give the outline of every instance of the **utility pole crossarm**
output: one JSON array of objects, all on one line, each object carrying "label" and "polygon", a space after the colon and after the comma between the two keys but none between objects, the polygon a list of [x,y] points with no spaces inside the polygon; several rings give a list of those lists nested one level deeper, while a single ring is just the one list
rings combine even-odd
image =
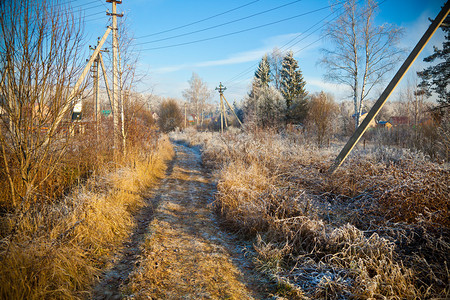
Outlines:
[{"label": "utility pole crossarm", "polygon": [[379,98],[370,110],[360,126],[359,126],[338,155],[334,163],[329,170],[329,172],[334,173],[344,161],[367,129],[369,124],[375,117],[381,109],[386,101],[408,70],[430,39],[440,26],[449,14],[450,8],[450,1],[447,1],[446,3],[439,13],[407,58],[388,85]]}]

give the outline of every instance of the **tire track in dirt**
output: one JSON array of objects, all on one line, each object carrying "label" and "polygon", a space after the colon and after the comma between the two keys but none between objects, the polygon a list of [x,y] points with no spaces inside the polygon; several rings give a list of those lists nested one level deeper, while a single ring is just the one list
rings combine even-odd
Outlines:
[{"label": "tire track in dirt", "polygon": [[[117,264],[104,276],[104,280],[95,288],[94,299],[120,299],[124,297],[131,299],[261,299],[266,298],[271,287],[270,283],[256,272],[250,260],[252,245],[240,240],[232,234],[222,231],[213,211],[212,203],[216,186],[210,174],[202,167],[200,150],[175,142],[176,156],[168,173],[150,201],[151,205],[143,210],[137,218],[139,224],[129,243],[125,245]],[[158,207],[153,209],[158,203]]]}]

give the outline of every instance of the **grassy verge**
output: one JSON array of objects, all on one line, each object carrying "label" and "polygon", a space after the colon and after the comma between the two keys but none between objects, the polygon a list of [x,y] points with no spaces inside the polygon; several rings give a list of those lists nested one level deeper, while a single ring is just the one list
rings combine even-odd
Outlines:
[{"label": "grassy verge", "polygon": [[388,149],[374,148],[356,151],[345,165],[332,177],[326,171],[341,147],[318,148],[301,137],[261,132],[255,134],[231,133],[222,136],[205,133],[189,132],[180,137],[194,144],[202,144],[204,160],[221,171],[216,200],[217,207],[226,225],[255,240],[254,246],[258,254],[255,260],[260,269],[276,280],[280,286],[279,295],[294,298],[335,299],[360,298],[386,299],[445,298],[450,297],[448,264],[450,251],[448,199],[449,189],[449,173],[448,166],[432,163],[420,154],[401,149]]},{"label": "grassy verge", "polygon": [[89,290],[115,248],[119,246],[135,227],[132,214],[145,204],[144,198],[146,190],[156,183],[158,179],[164,176],[167,161],[173,156],[173,150],[168,138],[161,138],[150,151],[132,153],[117,171],[106,172],[100,176],[91,177],[87,182],[77,187],[66,197],[57,203],[35,205],[25,211],[9,215],[3,215],[1,220],[0,261],[0,299],[39,299],[48,298],[69,299],[86,298],[89,294]]}]

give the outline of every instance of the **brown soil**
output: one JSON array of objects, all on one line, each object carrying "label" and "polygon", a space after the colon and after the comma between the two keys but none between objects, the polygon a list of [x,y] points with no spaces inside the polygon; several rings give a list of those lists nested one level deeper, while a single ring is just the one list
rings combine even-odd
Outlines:
[{"label": "brown soil", "polygon": [[94,288],[93,299],[254,299],[266,299],[273,286],[255,270],[251,262],[254,252],[252,245],[221,229],[212,204],[216,186],[210,173],[202,166],[200,151],[182,144],[174,144],[176,155],[159,187],[148,201],[149,205],[140,211],[136,216],[137,227],[135,231],[116,256],[109,269],[104,273],[99,284]]}]

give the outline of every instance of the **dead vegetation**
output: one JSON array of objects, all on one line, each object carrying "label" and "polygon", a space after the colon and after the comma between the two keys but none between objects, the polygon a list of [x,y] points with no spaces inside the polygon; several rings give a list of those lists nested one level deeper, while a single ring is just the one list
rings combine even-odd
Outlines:
[{"label": "dead vegetation", "polygon": [[280,284],[279,295],[294,299],[310,298],[317,299],[411,299],[446,298],[450,297],[448,264],[450,251],[448,219],[449,170],[446,166],[430,162],[420,154],[402,149],[387,149],[375,148],[357,151],[333,177],[326,172],[339,149],[339,145],[327,149],[315,147],[301,136],[283,135],[266,132],[259,132],[252,134],[229,132],[224,136],[202,133],[188,132],[182,136],[177,136],[195,144],[202,144],[204,161],[219,170],[220,176],[216,198],[217,209],[226,225],[254,240],[254,246],[258,254],[254,259],[261,269]]},{"label": "dead vegetation", "polygon": [[133,213],[144,205],[145,191],[164,175],[167,160],[173,155],[172,147],[167,138],[162,138],[145,151],[133,153],[116,171],[105,171],[96,176],[92,176],[86,181],[60,200],[47,204],[41,202],[18,211],[6,212],[1,215],[0,267],[0,298],[5,299],[76,299],[88,297],[90,288],[114,250],[118,247],[134,228]]}]

